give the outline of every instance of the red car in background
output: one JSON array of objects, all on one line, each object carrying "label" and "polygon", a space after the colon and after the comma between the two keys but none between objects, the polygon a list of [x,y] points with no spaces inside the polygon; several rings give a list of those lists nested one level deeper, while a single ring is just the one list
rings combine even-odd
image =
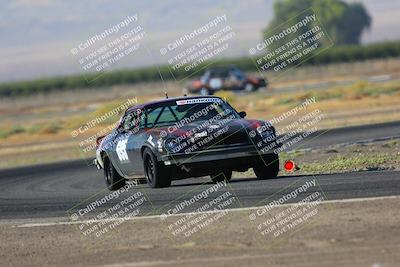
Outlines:
[{"label": "red car in background", "polygon": [[258,90],[259,88],[263,88],[267,87],[267,82],[265,79],[244,74],[239,68],[232,66],[230,67],[218,67],[207,69],[202,76],[198,79],[192,80],[187,87],[187,90],[191,93],[199,94],[204,95],[211,95],[218,91],[224,90],[235,91],[239,91],[252,92]]}]

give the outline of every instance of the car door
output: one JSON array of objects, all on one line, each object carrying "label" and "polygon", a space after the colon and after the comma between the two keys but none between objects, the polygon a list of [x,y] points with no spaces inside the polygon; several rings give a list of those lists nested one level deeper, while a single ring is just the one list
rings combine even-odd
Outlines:
[{"label": "car door", "polygon": [[140,123],[142,119],[142,112],[139,108],[127,114],[126,118],[123,124],[124,129],[127,138],[125,146],[126,156],[128,159],[129,164],[125,165],[125,171],[127,176],[138,176],[144,175],[143,163],[141,156],[141,148],[145,141],[147,135],[143,127]]},{"label": "car door", "polygon": [[127,147],[130,135],[129,126],[130,128],[129,122],[131,118],[130,113],[126,113],[123,118],[121,122],[119,128],[113,132],[114,137],[111,143],[112,144],[112,148],[109,155],[113,164],[119,171],[123,176],[129,176],[130,160],[127,151]]}]

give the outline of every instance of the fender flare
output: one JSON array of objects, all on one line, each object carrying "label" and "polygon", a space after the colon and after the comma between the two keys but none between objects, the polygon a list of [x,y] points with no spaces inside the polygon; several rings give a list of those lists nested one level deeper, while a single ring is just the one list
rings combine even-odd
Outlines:
[{"label": "fender flare", "polygon": [[141,157],[143,160],[143,153],[146,148],[149,148],[157,158],[157,152],[158,152],[155,146],[152,146],[151,144],[146,141],[142,146],[141,149]]},{"label": "fender flare", "polygon": [[113,164],[114,167],[117,171],[120,176],[125,177],[125,175],[121,171],[117,163],[116,165],[115,163],[111,157],[109,156],[107,151],[103,150],[99,153],[101,154],[102,165],[104,170],[104,157],[107,157],[109,161]]}]

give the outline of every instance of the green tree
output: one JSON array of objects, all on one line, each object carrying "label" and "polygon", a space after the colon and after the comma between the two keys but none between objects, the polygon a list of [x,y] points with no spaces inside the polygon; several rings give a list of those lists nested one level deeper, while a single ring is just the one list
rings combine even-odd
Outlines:
[{"label": "green tree", "polygon": [[[362,4],[358,3],[347,3],[340,0],[282,0],[274,3],[274,9],[275,17],[263,32],[263,36],[267,38],[274,32],[275,32],[289,26],[288,23],[292,25],[302,20],[304,16],[297,16],[302,12],[311,8],[314,10],[320,23],[322,23],[335,45],[346,44],[359,44],[362,32],[370,27],[372,19]],[[310,25],[307,27],[303,27],[300,33],[308,30],[315,25]]]}]

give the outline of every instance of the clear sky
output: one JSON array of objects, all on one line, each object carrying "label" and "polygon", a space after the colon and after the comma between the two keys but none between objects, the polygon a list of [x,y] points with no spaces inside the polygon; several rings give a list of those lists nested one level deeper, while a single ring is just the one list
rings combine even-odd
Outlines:
[{"label": "clear sky", "polygon": [[[137,14],[140,22],[147,34],[144,43],[148,50],[147,54],[139,54],[115,66],[117,68],[135,67],[155,64],[164,63],[158,51],[159,47],[209,21],[216,16],[226,14],[228,18],[227,22],[234,30],[236,34],[224,56],[235,56],[248,55],[248,48],[261,40],[261,31],[273,17],[272,0],[221,0],[187,1],[183,0],[153,1],[140,0],[136,1],[126,0],[119,1],[103,0],[90,1],[76,0],[2,0],[0,10],[1,54],[0,71],[0,82],[76,73],[81,73],[81,68],[71,53],[71,49],[88,38],[118,23],[127,16]],[[400,19],[398,13],[400,9],[400,0],[364,0],[363,2],[373,19],[372,29],[364,34],[362,39],[364,43],[400,39]]]}]

